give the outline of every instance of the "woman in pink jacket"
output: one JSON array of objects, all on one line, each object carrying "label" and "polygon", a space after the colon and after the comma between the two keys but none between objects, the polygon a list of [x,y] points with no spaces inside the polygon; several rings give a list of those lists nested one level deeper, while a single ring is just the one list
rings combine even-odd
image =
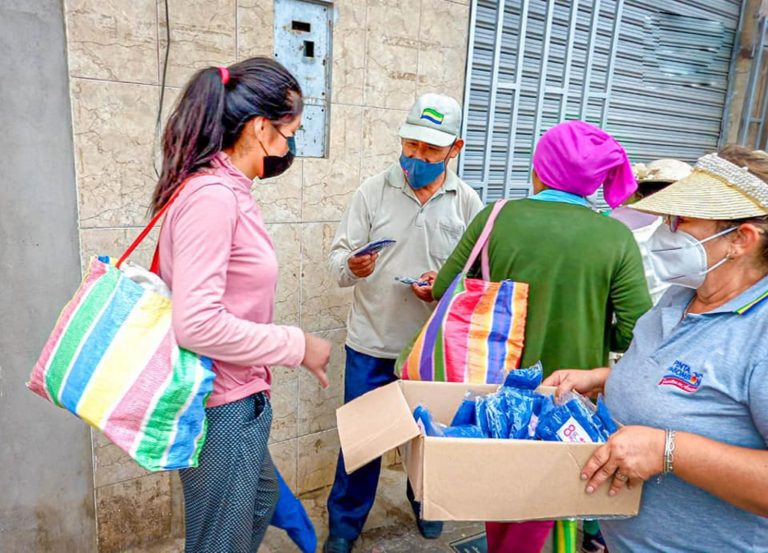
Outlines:
[{"label": "woman in pink jacket", "polygon": [[295,327],[272,324],[278,271],[277,258],[259,208],[251,194],[252,180],[278,176],[290,166],[294,156],[294,135],[301,121],[302,99],[299,83],[283,66],[268,58],[252,58],[228,67],[212,67],[199,71],[188,83],[163,132],[163,169],[152,200],[155,211],[172,200],[159,237],[160,275],[171,287],[173,298],[173,327],[180,346],[213,359],[214,388],[207,404],[208,433],[198,468],[181,470],[186,516],[186,551],[212,553],[255,552],[263,538],[277,500],[278,487],[273,464],[267,448],[272,416],[269,398],[271,365],[304,366],[327,387],[326,369],[331,345]]}]

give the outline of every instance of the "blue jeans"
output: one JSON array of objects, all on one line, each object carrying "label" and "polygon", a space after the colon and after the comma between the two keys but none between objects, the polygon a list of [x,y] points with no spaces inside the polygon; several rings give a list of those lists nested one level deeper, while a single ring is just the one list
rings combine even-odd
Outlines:
[{"label": "blue jeans", "polygon": [[[334,482],[327,504],[329,516],[329,533],[331,537],[347,539],[351,541],[357,539],[361,532],[375,499],[381,465],[381,458],[373,461],[349,475],[346,474],[343,458],[340,452]],[[344,402],[348,402],[372,390],[390,383],[397,379],[394,373],[395,360],[376,358],[345,347],[346,354]],[[413,497],[411,492],[409,499]]]}]

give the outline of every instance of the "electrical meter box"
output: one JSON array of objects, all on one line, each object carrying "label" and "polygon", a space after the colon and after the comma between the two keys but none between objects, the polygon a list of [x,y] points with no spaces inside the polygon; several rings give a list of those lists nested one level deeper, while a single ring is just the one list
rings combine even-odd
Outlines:
[{"label": "electrical meter box", "polygon": [[331,62],[331,43],[333,7],[330,3],[303,0],[274,0],[274,54],[276,59],[295,75],[301,86],[304,98],[304,108],[301,126],[296,135],[297,155],[303,157],[325,157],[327,152],[329,125]]}]

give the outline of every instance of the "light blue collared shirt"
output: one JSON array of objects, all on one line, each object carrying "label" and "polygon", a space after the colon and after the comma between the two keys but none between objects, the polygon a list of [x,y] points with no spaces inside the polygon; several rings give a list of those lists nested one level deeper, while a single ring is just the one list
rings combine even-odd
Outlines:
[{"label": "light blue collared shirt", "polygon": [[[691,289],[673,285],[655,306],[638,321],[630,348],[612,371],[606,387],[606,401],[615,419],[624,425],[640,425],[694,433],[721,442],[752,449],[768,450],[768,276],[720,308],[707,313],[682,315],[695,294]],[[659,484],[654,478],[645,483],[639,516],[630,519],[601,521],[600,525],[612,553],[657,551],[668,553],[737,551],[768,552],[768,519],[746,512],[672,475],[666,475]]]}]

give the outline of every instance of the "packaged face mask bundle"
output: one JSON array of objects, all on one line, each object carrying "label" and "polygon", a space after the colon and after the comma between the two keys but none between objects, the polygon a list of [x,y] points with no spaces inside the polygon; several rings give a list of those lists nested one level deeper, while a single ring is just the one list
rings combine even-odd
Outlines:
[{"label": "packaged face mask bundle", "polygon": [[428,409],[418,404],[414,411],[414,417],[422,433],[427,436],[438,437],[444,437],[444,432],[445,426],[439,423],[433,422],[432,416]]},{"label": "packaged face mask bundle", "polygon": [[538,361],[535,365],[529,368],[513,370],[509,372],[502,387],[530,390],[534,390],[540,386],[543,379],[543,365]]},{"label": "packaged face mask bundle", "polygon": [[[592,404],[578,394],[570,393],[558,406],[550,396],[544,400],[536,428],[535,437],[545,441],[558,441],[572,443],[601,443],[606,441],[611,434],[608,430]],[[607,416],[607,410],[603,404],[602,412],[603,416]],[[611,423],[615,430],[615,425],[611,419]]]},{"label": "packaged face mask bundle", "polygon": [[526,439],[575,443],[604,443],[617,428],[607,409],[602,397],[598,398],[597,407],[580,395],[572,392],[558,402],[551,396],[534,392],[542,382],[543,369],[539,362],[534,367],[510,371],[503,385],[495,393],[483,395],[468,391],[448,427],[433,420],[428,410],[419,404],[413,413],[423,433],[428,436],[445,437],[510,439]]},{"label": "packaged face mask bundle", "polygon": [[466,425],[476,425],[476,402],[477,394],[469,390],[462,401],[451,422],[450,426],[454,427]]},{"label": "packaged face mask bundle", "polygon": [[424,435],[434,437],[461,438],[482,438],[486,437],[483,433],[480,428],[472,423],[446,426],[433,420],[432,416],[428,409],[419,404],[414,411],[414,416],[420,429]]},{"label": "packaged face mask bundle", "polygon": [[531,391],[502,387],[498,392],[477,398],[476,419],[478,424],[484,431],[487,437],[499,439],[513,438],[518,439],[524,439],[528,437],[528,429],[534,406],[534,395]]}]

